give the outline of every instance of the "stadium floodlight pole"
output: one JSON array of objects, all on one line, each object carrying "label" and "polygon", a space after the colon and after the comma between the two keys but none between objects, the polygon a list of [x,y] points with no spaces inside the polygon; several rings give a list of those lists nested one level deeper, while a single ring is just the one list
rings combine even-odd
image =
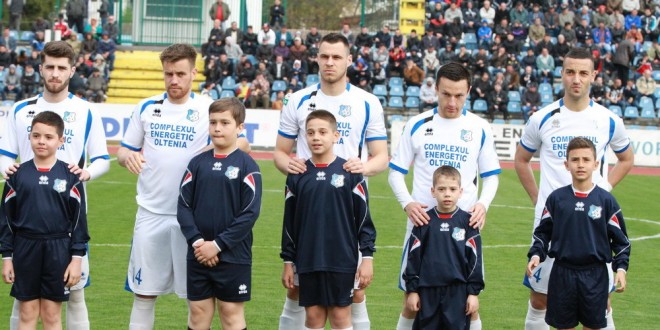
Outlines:
[{"label": "stadium floodlight pole", "polygon": [[240,3],[240,11],[239,9],[240,14],[239,21],[239,25],[242,30],[245,30],[248,24],[247,25],[248,15],[247,17],[246,2],[248,0],[241,0]]},{"label": "stadium floodlight pole", "polygon": [[361,0],[361,7],[360,22],[360,26],[363,27],[365,26],[365,12],[366,0]]}]

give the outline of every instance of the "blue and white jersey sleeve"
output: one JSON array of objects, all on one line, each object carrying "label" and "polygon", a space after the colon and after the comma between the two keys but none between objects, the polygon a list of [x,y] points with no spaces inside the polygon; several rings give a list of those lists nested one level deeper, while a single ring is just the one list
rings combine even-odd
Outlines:
[{"label": "blue and white jersey sleeve", "polygon": [[625,128],[623,121],[620,117],[611,115],[610,124],[611,122],[610,130],[611,134],[611,138],[609,144],[612,149],[615,153],[619,153],[623,152],[629,148],[630,144],[630,140]]},{"label": "blue and white jersey sleeve", "polygon": [[478,168],[480,177],[484,178],[493,175],[497,175],[501,173],[501,168],[495,146],[493,134],[491,126],[486,123],[482,126],[481,145],[481,149],[478,158]]},{"label": "blue and white jersey sleeve", "polygon": [[149,104],[153,102],[153,100],[147,99],[138,104],[134,109],[122,140],[121,145],[133,151],[139,151],[143,148],[145,131],[143,125],[142,118],[141,120],[142,113]]},{"label": "blue and white jersey sleeve", "polygon": [[547,111],[542,111],[549,109],[547,108],[558,109],[559,107],[559,103],[558,101],[549,105],[545,108],[540,111],[533,114],[529,119],[523,131],[523,134],[520,140],[521,146],[526,150],[532,153],[536,152],[541,146],[542,142],[540,131],[541,126],[542,122],[546,117]]},{"label": "blue and white jersey sleeve", "polygon": [[94,109],[90,109],[88,114],[92,117],[90,128],[88,134],[87,153],[91,163],[98,159],[104,159],[109,160],[109,154],[108,154],[106,138],[104,129],[101,117],[98,112]]},{"label": "blue and white jersey sleeve", "polygon": [[369,108],[370,116],[366,129],[366,133],[365,138],[367,142],[379,140],[387,140],[387,135],[384,120],[384,112],[381,103],[374,95],[368,94],[367,95],[365,103]]},{"label": "blue and white jersey sleeve", "polygon": [[284,100],[284,106],[281,112],[280,116],[280,120],[278,134],[284,137],[291,139],[297,138],[299,133],[300,127],[298,115],[298,108],[297,103],[299,103],[298,98],[298,93],[294,93],[286,96]]},{"label": "blue and white jersey sleeve", "polygon": [[416,122],[413,120],[409,120],[405,125],[396,150],[394,152],[391,158],[389,165],[390,168],[405,175],[407,175],[409,171],[409,168],[415,158],[415,152],[412,141],[412,134],[413,124]]}]

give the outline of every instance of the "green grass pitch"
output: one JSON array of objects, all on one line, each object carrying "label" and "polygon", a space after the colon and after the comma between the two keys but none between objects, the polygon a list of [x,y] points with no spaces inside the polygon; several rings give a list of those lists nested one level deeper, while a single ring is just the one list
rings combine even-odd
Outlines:
[{"label": "green grass pitch", "polygon": [[[85,291],[92,329],[127,329],[133,296],[124,290],[124,285],[135,213],[135,177],[113,162],[109,173],[88,185],[92,285]],[[483,231],[484,255],[486,271],[486,290],[480,295],[481,315],[485,329],[523,329],[529,291],[521,284],[526,262],[527,248],[531,238],[533,211],[531,203],[512,170],[505,170],[500,177],[499,191],[489,211],[487,224]],[[656,187],[660,186],[660,177],[630,175],[613,191],[623,208],[629,235],[633,241],[631,264],[628,276],[628,288],[624,294],[613,294],[614,317],[618,329],[652,329],[660,327],[660,287],[657,280],[660,263],[660,206]],[[283,188],[285,177],[276,171],[271,161],[259,161],[264,182],[262,213],[254,229],[252,301],[246,304],[246,318],[250,329],[276,329],[285,295],[280,279],[282,267],[279,252],[283,206]],[[396,286],[405,224],[405,216],[387,184],[387,173],[369,179],[371,212],[378,231],[374,281],[367,291],[368,307],[373,329],[395,329],[403,296]],[[171,295],[158,298],[156,309],[156,329],[185,329],[187,316],[186,302]],[[0,328],[7,328],[12,302],[9,292],[10,286],[3,283],[0,287]],[[219,329],[217,319],[213,328]]]}]

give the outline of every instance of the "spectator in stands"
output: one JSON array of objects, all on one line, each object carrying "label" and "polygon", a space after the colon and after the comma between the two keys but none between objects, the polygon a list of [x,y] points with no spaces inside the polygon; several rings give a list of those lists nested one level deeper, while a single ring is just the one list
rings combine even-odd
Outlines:
[{"label": "spectator in stands", "polygon": [[444,18],[449,22],[454,22],[457,17],[459,20],[459,25],[462,25],[463,19],[463,13],[454,0],[452,0],[448,9],[445,10],[444,14]]},{"label": "spectator in stands", "polygon": [[590,93],[590,97],[596,102],[600,104],[604,104],[604,102],[606,99],[606,91],[607,93],[606,87],[603,82],[603,78],[601,75],[597,75],[597,76],[594,82],[592,83]]},{"label": "spectator in stands", "polygon": [[219,72],[220,72],[220,83],[224,78],[228,77],[232,77],[235,76],[235,72],[233,62],[228,58],[227,54],[221,54],[216,64]]},{"label": "spectator in stands", "polygon": [[287,60],[289,59],[290,54],[290,50],[289,46],[286,45],[286,40],[282,39],[278,41],[278,43],[273,50],[273,56],[277,57],[280,56]]},{"label": "spectator in stands", "polygon": [[511,32],[511,30],[508,19],[506,18],[502,18],[497,25],[494,26],[493,31],[494,34],[502,39],[505,39],[507,35]]},{"label": "spectator in stands", "polygon": [[21,20],[23,13],[25,3],[24,0],[12,0],[9,4],[10,20],[9,24],[9,28],[19,31],[21,30]]},{"label": "spectator in stands", "polygon": [[652,12],[652,8],[648,7],[644,9],[644,14],[641,19],[641,25],[639,26],[644,37],[644,41],[652,41],[658,39],[658,19],[654,16]]},{"label": "spectator in stands", "polygon": [[269,36],[265,36],[263,40],[266,42],[264,43],[260,43],[257,49],[256,53],[256,57],[259,62],[264,62],[269,63],[272,61],[273,55],[273,48],[268,42]]},{"label": "spectator in stands", "polygon": [[386,49],[388,49],[391,45],[391,38],[389,25],[384,25],[381,30],[377,32],[373,39],[374,43],[379,44],[379,43],[385,45]]},{"label": "spectator in stands", "polygon": [[460,18],[454,18],[450,23],[446,25],[445,31],[445,35],[448,42],[448,44],[456,45],[462,37],[463,31],[463,27]]},{"label": "spectator in stands", "polygon": [[615,78],[611,87],[606,88],[606,94],[604,104],[606,106],[613,105],[617,105],[623,108],[628,105],[624,96],[624,87],[620,78]]},{"label": "spectator in stands", "polygon": [[222,76],[217,66],[216,61],[208,61],[204,69],[203,73],[205,77],[205,86],[203,87],[210,89],[216,87],[216,85],[221,84],[222,80]]},{"label": "spectator in stands", "polygon": [[395,31],[394,35],[392,37],[392,43],[391,48],[394,48],[399,47],[403,49],[404,45],[405,47],[404,41],[405,43],[405,37],[401,34],[401,30],[397,28]]},{"label": "spectator in stands", "polygon": [[319,74],[319,72],[318,55],[314,53],[309,55],[307,59],[307,60],[303,62],[303,66],[307,75],[312,74]]},{"label": "spectator in stands", "polygon": [[356,47],[361,48],[366,46],[370,48],[371,48],[373,44],[372,37],[369,33],[367,27],[363,26],[362,25],[361,30],[361,31],[357,36],[355,40],[355,45]]},{"label": "spectator in stands", "polygon": [[367,78],[362,77],[359,81],[357,87],[360,87],[358,88],[362,89],[368,93],[372,93],[372,89]]},{"label": "spectator in stands", "polygon": [[213,27],[210,32],[209,35],[209,39],[208,37],[209,42],[213,42],[216,40],[223,40],[224,38],[224,32],[221,26],[221,20],[217,19],[213,21]]},{"label": "spectator in stands", "polygon": [[503,1],[499,3],[499,7],[496,8],[495,12],[494,21],[493,25],[496,26],[500,25],[502,20],[507,20],[510,18],[510,14],[509,5],[506,1]]},{"label": "spectator in stands", "polygon": [[243,54],[242,50],[237,44],[234,40],[234,38],[230,36],[226,36],[225,39],[225,55],[226,53],[228,59],[235,65]]},{"label": "spectator in stands", "polygon": [[459,63],[465,67],[466,69],[470,70],[470,69],[472,58],[470,54],[467,50],[465,43],[461,42],[459,44],[460,50],[459,48],[459,52],[455,57],[455,61]]},{"label": "spectator in stands", "polygon": [[372,73],[371,75],[372,77],[372,87],[373,85],[382,84],[386,84],[386,80],[387,78],[385,70],[382,66],[380,62],[374,62],[371,69]]},{"label": "spectator in stands", "polygon": [[15,64],[11,64],[8,71],[4,77],[4,89],[2,95],[2,99],[4,102],[7,98],[7,94],[15,94],[14,100],[17,101],[22,99],[21,76],[17,71]]},{"label": "spectator in stands", "polygon": [[504,88],[509,91],[518,91],[520,87],[520,74],[518,70],[511,64],[507,64],[504,75]]},{"label": "spectator in stands", "polygon": [[515,7],[511,12],[510,10],[509,17],[511,22],[515,22],[517,21],[524,25],[526,28],[529,24],[529,13],[524,7],[524,5],[522,1],[517,1]]},{"label": "spectator in stands", "polygon": [[656,39],[652,41],[652,45],[647,49],[647,55],[653,67],[659,67],[660,65],[660,45],[658,41],[658,39]]},{"label": "spectator in stands", "polygon": [[0,72],[6,68],[8,68],[11,63],[12,65],[12,55],[4,44],[0,44]]},{"label": "spectator in stands", "polygon": [[448,42],[445,46],[445,50],[443,52],[439,53],[438,58],[441,66],[442,65],[451,62],[453,62],[455,59],[454,47],[452,43]]},{"label": "spectator in stands", "polygon": [[[624,26],[626,30],[630,30],[631,29],[633,24],[638,27],[642,25],[641,22],[641,18],[638,14],[638,9],[633,9],[633,10],[628,13],[630,14],[626,14],[624,20]],[[624,8],[624,10],[624,15],[626,12]]]},{"label": "spectator in stands", "polygon": [[259,62],[257,66],[256,73],[257,77],[260,73],[272,86],[274,79],[271,75],[269,71],[268,66],[266,62]]},{"label": "spectator in stands", "polygon": [[552,83],[553,76],[553,72],[555,68],[554,58],[550,55],[548,49],[544,48],[541,53],[541,55],[537,57],[536,66],[537,72],[542,81]]},{"label": "spectator in stands", "polygon": [[386,74],[387,78],[398,77],[404,78],[403,77],[403,70],[404,68],[401,61],[395,61],[387,66],[386,69]]},{"label": "spectator in stands", "polygon": [[595,44],[597,44],[598,48],[606,51],[607,52],[611,52],[612,36],[610,29],[606,26],[604,22],[599,21],[597,27],[592,30],[593,39]]},{"label": "spectator in stands", "polygon": [[606,11],[606,6],[604,5],[599,5],[595,13],[593,13],[591,21],[591,25],[594,26],[600,26],[600,22],[604,24],[604,26],[608,27],[611,25],[611,21],[609,16]]},{"label": "spectator in stands", "polygon": [[423,57],[417,46],[413,46],[406,55],[408,57],[412,59],[418,67],[423,68],[424,64],[423,63]]},{"label": "spectator in stands", "polygon": [[[479,16],[478,9],[474,7],[474,3],[471,1],[467,1],[462,11],[463,22],[467,32],[468,29],[476,30],[479,20]],[[477,31],[471,31],[473,33]]]},{"label": "spectator in stands", "polygon": [[506,48],[502,47],[499,47],[496,53],[491,56],[490,62],[490,66],[497,70],[494,71],[504,71],[504,68],[508,59],[508,54]]},{"label": "spectator in stands", "polygon": [[484,19],[483,18],[481,27],[479,28],[477,32],[477,36],[479,43],[480,47],[481,46],[489,47],[493,37],[493,32],[486,19]]},{"label": "spectator in stands", "polygon": [[[230,27],[225,30],[224,34],[225,38],[228,37],[232,37],[236,44],[240,46],[242,46],[243,38],[243,32],[242,30],[238,28],[238,25],[236,21],[232,21]],[[251,27],[248,27],[249,30],[251,30]]]},{"label": "spectator in stands", "polygon": [[347,70],[347,75],[351,84],[355,85],[359,84],[361,79],[364,78],[369,82],[371,79],[371,71],[367,62],[364,58],[360,58],[356,60],[358,61],[354,61],[353,65],[349,66]]},{"label": "spectator in stands", "polygon": [[108,33],[111,39],[117,44],[119,44],[119,28],[115,20],[115,16],[111,15],[109,16],[108,17],[108,21],[103,26],[103,31]]},{"label": "spectator in stands", "polygon": [[221,39],[215,39],[215,36],[210,37],[213,38],[210,42],[206,49],[206,57],[205,62],[211,61],[215,61],[219,58],[220,54],[226,53],[225,52],[225,48],[223,44],[223,40]]},{"label": "spectator in stands", "polygon": [[438,103],[437,102],[438,97],[436,91],[434,80],[431,76],[425,79],[425,83],[421,86],[420,91],[420,96],[419,113],[423,112],[425,109],[437,107]]},{"label": "spectator in stands", "polygon": [[634,43],[635,47],[635,51],[638,52],[641,48],[641,44],[643,43],[644,39],[641,32],[634,23],[626,34],[626,39],[629,39]]},{"label": "spectator in stands", "polygon": [[11,52],[16,52],[17,42],[16,38],[11,35],[11,32],[9,28],[4,28],[3,31],[2,35],[0,38],[0,43],[4,44],[9,50]]},{"label": "spectator in stands", "polygon": [[406,56],[406,54],[404,50],[400,47],[393,47],[389,50],[388,55],[388,64],[391,64],[396,61],[401,61],[405,60]]},{"label": "spectator in stands", "polygon": [[285,94],[284,91],[278,91],[276,95],[276,97],[275,101],[273,101],[271,109],[274,110],[279,110],[281,111],[284,105],[284,102],[283,102]]},{"label": "spectator in stands", "polygon": [[638,102],[639,94],[634,80],[630,79],[626,82],[626,84],[624,88],[624,97],[626,106],[632,105],[633,106],[638,106]]},{"label": "spectator in stands", "polygon": [[247,29],[247,32],[243,35],[243,39],[241,43],[241,47],[244,53],[253,55],[256,54],[256,50],[258,45],[258,35],[253,32],[253,28],[250,24]]},{"label": "spectator in stands", "polygon": [[403,74],[404,80],[407,86],[415,86],[420,87],[424,79],[425,75],[424,70],[417,66],[414,61],[409,57],[406,61],[406,65]]},{"label": "spectator in stands", "polygon": [[101,40],[97,43],[97,53],[101,55],[107,63],[109,71],[114,71],[114,66],[116,46],[114,40],[112,40],[107,32],[103,32]]},{"label": "spectator in stands", "polygon": [[611,29],[612,39],[613,44],[618,44],[622,42],[625,38],[625,36],[627,32],[624,28],[622,23],[618,21],[617,21]]},{"label": "spectator in stands", "polygon": [[285,12],[285,8],[281,5],[281,1],[279,0],[275,0],[273,5],[270,8],[270,25],[274,27],[275,29],[279,29],[282,25],[283,27]]},{"label": "spectator in stands", "polygon": [[251,108],[256,108],[259,104],[263,108],[270,108],[270,84],[262,74],[258,73],[252,83],[250,89],[249,100]]},{"label": "spectator in stands", "polygon": [[89,33],[85,33],[85,39],[82,43],[82,54],[91,54],[96,53],[97,47],[97,40],[93,37],[92,33],[87,32]]},{"label": "spectator in stands", "polygon": [[510,34],[507,34],[506,38],[502,43],[502,48],[504,48],[506,53],[508,54],[512,54],[516,55],[519,54],[522,48],[522,43],[520,40],[516,39],[513,33],[508,33]]},{"label": "spectator in stands", "polygon": [[519,41],[521,45],[524,41],[525,43],[527,39],[528,26],[524,26],[522,22],[515,20],[511,29],[511,34],[514,36],[515,40]]},{"label": "spectator in stands", "polygon": [[423,60],[424,69],[427,75],[435,75],[435,72],[440,68],[440,63],[436,49],[432,47],[428,47],[425,53]]},{"label": "spectator in stands", "polygon": [[477,52],[473,56],[472,63],[472,70],[473,74],[479,76],[485,72],[487,72],[488,62],[488,55],[486,51],[486,47],[481,46]]},{"label": "spectator in stands", "polygon": [[103,28],[107,24],[109,16],[110,16],[110,8],[109,1],[107,0],[100,0],[100,4],[98,9],[97,10],[101,19],[101,25]]},{"label": "spectator in stands", "polygon": [[291,61],[298,60],[302,61],[306,59],[307,55],[307,46],[303,45],[300,37],[296,37],[295,39],[294,37],[294,42],[293,46],[290,47],[290,56],[289,60]]},{"label": "spectator in stands", "polygon": [[94,68],[91,76],[87,79],[85,97],[90,101],[96,103],[102,103],[105,99],[105,93],[107,90],[107,85],[106,81],[102,76],[98,68]]},{"label": "spectator in stands", "polygon": [[43,18],[41,17],[37,17],[35,21],[33,22],[32,31],[35,33],[39,31],[44,32],[49,29],[51,28],[51,26],[49,22]]},{"label": "spectator in stands", "polygon": [[600,69],[601,74],[604,76],[604,80],[608,82],[608,85],[612,83],[614,78],[616,74],[616,68],[613,62],[613,54],[610,52],[604,54],[597,63]]},{"label": "spectator in stands", "polygon": [[247,79],[243,77],[240,81],[240,83],[236,86],[235,90],[235,94],[238,99],[245,103],[248,101],[250,86]]},{"label": "spectator in stands", "polygon": [[221,25],[224,30],[225,28],[225,23],[231,15],[231,10],[227,3],[226,3],[221,0],[217,0],[211,7],[209,11],[209,16],[212,21],[218,19],[221,21]]},{"label": "spectator in stands", "polygon": [[556,11],[554,6],[550,6],[550,7],[546,12],[544,15],[544,27],[546,28],[546,32],[550,34],[552,36],[557,35],[559,32],[560,27],[559,22],[559,15]]},{"label": "spectator in stands", "polygon": [[290,79],[287,88],[288,91],[289,89],[292,93],[295,92],[296,92],[304,88],[304,86],[302,82],[297,79],[297,78],[294,77]]},{"label": "spectator in stands", "polygon": [[282,25],[279,32],[276,32],[276,40],[275,44],[280,46],[280,41],[284,41],[286,47],[290,47],[293,43],[293,37],[291,33],[290,33],[285,25]]},{"label": "spectator in stands", "polygon": [[371,61],[372,63],[379,62],[383,67],[387,67],[389,57],[389,53],[387,48],[384,43],[379,43],[377,47],[379,48],[373,50],[371,56]]},{"label": "spectator in stands", "polygon": [[41,64],[41,60],[38,52],[31,52],[29,57],[25,63],[28,64],[32,65],[34,68],[38,68]]},{"label": "spectator in stands", "polygon": [[656,99],[655,94],[656,87],[656,83],[652,76],[652,69],[646,69],[641,77],[637,79],[636,84],[637,90],[640,97],[649,97],[653,100],[653,104],[655,105]]},{"label": "spectator in stands", "polygon": [[484,71],[481,75],[480,79],[475,80],[474,84],[470,91],[472,103],[473,102],[478,99],[482,99],[486,100],[487,95],[492,91],[492,87],[488,71]]},{"label": "spectator in stands", "polygon": [[587,24],[587,27],[591,26],[591,13],[588,6],[584,5],[583,7],[582,5],[580,12],[576,14],[575,20],[576,30],[581,24],[581,20],[586,20]]},{"label": "spectator in stands", "polygon": [[577,37],[575,31],[572,27],[572,23],[571,22],[567,22],[559,33],[564,36],[565,40],[569,45],[574,46],[577,41]]},{"label": "spectator in stands", "polygon": [[508,102],[508,96],[506,92],[502,87],[502,85],[495,83],[493,89],[493,91],[487,95],[488,112],[487,113],[491,123],[494,119],[495,112],[503,112],[504,121],[508,119],[508,112],[507,108]]},{"label": "spectator in stands", "polygon": [[77,33],[84,33],[85,19],[88,15],[87,2],[86,0],[68,0],[66,6],[66,12],[67,18],[71,28],[75,28]]},{"label": "spectator in stands", "polygon": [[98,69],[100,72],[102,77],[106,79],[107,79],[108,75],[108,65],[104,58],[101,54],[98,54],[94,56],[94,61],[92,67],[92,74],[94,68]]},{"label": "spectator in stands", "polygon": [[524,68],[528,66],[532,67],[530,68],[535,68],[536,66],[536,56],[534,53],[534,49],[532,48],[528,48],[525,56],[521,59],[520,63],[520,67]]},{"label": "spectator in stands", "polygon": [[271,29],[268,23],[264,23],[262,27],[262,30],[260,30],[257,36],[258,36],[258,41],[259,45],[266,45],[271,47],[271,48],[275,46],[275,42],[276,38],[275,32]]},{"label": "spectator in stands", "polygon": [[349,46],[350,44],[351,48],[355,49],[354,45],[355,43],[355,37],[352,32],[350,28],[350,25],[345,23],[345,24],[342,25],[342,28],[339,33],[345,37],[349,42]]},{"label": "spectator in stands", "polygon": [[29,57],[28,57],[25,49],[21,49],[19,52],[19,53],[16,58],[16,65],[18,66],[25,67],[25,65],[27,62]]},{"label": "spectator in stands", "polygon": [[32,51],[35,52],[40,53],[43,49],[45,45],[44,32],[42,31],[37,31],[35,34],[35,38],[33,39],[31,44],[32,48]]},{"label": "spectator in stands", "polygon": [[283,80],[290,76],[291,67],[284,61],[284,57],[280,55],[277,55],[274,62],[270,67],[269,71],[274,80]]},{"label": "spectator in stands", "polygon": [[310,28],[310,32],[308,32],[305,38],[305,45],[306,45],[308,49],[313,48],[318,48],[321,40],[322,36],[318,31],[317,27],[312,27]]},{"label": "spectator in stands", "polygon": [[494,21],[496,13],[495,9],[491,7],[491,3],[489,0],[485,0],[483,3],[483,7],[479,9],[479,16],[482,20],[486,20],[489,26],[490,25],[494,25]]},{"label": "spectator in stands", "polygon": [[33,96],[38,93],[37,88],[39,84],[39,73],[30,65],[26,65],[21,79],[21,84],[23,88],[23,93],[25,98],[29,98]]},{"label": "spectator in stands", "polygon": [[100,38],[103,31],[101,24],[100,24],[96,18],[91,18],[89,23],[86,24],[84,28],[84,33],[92,33],[92,34],[96,39]]},{"label": "spectator in stands", "polygon": [[539,110],[542,104],[541,100],[541,96],[538,90],[536,83],[531,82],[533,83],[529,83],[527,88],[521,97],[521,108],[523,119],[526,123],[530,116],[534,113]]},{"label": "spectator in stands", "polygon": [[534,24],[532,24],[529,28],[529,33],[528,33],[531,44],[530,46],[534,47],[535,46],[540,42],[542,41],[546,33],[545,27],[542,24],[542,19],[538,17],[534,20]]},{"label": "spectator in stands", "polygon": [[623,84],[626,85],[628,80],[629,71],[632,59],[633,59],[635,54],[635,50],[634,39],[631,37],[626,37],[618,46],[614,54],[613,61],[617,73],[617,77],[621,79]]},{"label": "spectator in stands", "polygon": [[54,24],[53,29],[55,31],[60,31],[60,34],[61,40],[68,40],[71,34],[71,31],[68,26],[64,19],[64,16],[61,12],[58,16],[58,21]]},{"label": "spectator in stands", "polygon": [[569,8],[568,4],[564,2],[564,3],[561,4],[561,11],[559,14],[559,22],[558,22],[560,27],[565,27],[567,22],[572,24],[575,20],[575,13],[571,10]]},{"label": "spectator in stands", "polygon": [[589,24],[588,20],[584,18],[582,18],[579,25],[575,28],[576,39],[578,43],[578,45],[584,46],[585,43],[587,38],[593,38],[593,33]]},{"label": "spectator in stands", "polygon": [[541,25],[545,25],[545,18],[544,11],[542,11],[539,3],[533,3],[532,6],[532,10],[533,11],[529,12],[528,19],[528,23],[527,21],[526,26],[530,26],[534,24],[537,18],[541,19]]},{"label": "spectator in stands", "polygon": [[557,38],[557,43],[553,48],[552,53],[549,53],[554,57],[555,61],[555,66],[563,66],[563,62],[565,58],[566,53],[567,54],[571,47],[566,41],[563,34],[559,34]]}]

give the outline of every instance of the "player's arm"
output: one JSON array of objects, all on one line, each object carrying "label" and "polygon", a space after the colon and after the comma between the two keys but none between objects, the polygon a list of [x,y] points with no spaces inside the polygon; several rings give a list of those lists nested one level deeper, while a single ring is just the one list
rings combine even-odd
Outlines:
[{"label": "player's arm", "polygon": [[297,241],[297,231],[295,228],[295,219],[297,198],[295,189],[292,178],[289,176],[286,183],[285,190],[285,203],[282,230],[281,247],[280,257],[284,260],[284,267],[282,275],[282,283],[285,288],[290,289],[294,289],[294,279],[293,264],[296,259],[297,251],[296,245]]},{"label": "player's arm", "polygon": [[146,162],[141,152],[145,136],[145,131],[142,125],[141,112],[145,107],[147,105],[141,103],[137,105],[132,114],[126,131],[122,140],[121,145],[117,153],[117,160],[120,166],[127,168],[132,173],[138,175],[142,170],[145,162]]},{"label": "player's arm", "polygon": [[529,196],[533,204],[535,205],[537,201],[538,195],[538,189],[531,165],[531,160],[533,156],[533,153],[527,150],[519,143],[516,149],[516,152],[514,158],[514,167],[517,175],[523,187]]},{"label": "player's arm", "polygon": [[9,179],[5,184],[0,202],[0,251],[3,259],[11,259],[13,252],[13,245],[14,231],[12,227],[13,221],[15,219],[16,201],[13,179]]},{"label": "player's arm", "polygon": [[220,251],[231,249],[245,240],[252,231],[252,229],[258,218],[260,213],[262,196],[262,178],[256,163],[251,167],[249,167],[245,170],[250,171],[243,179],[241,186],[241,211],[235,217],[231,224],[215,238],[214,242]]},{"label": "player's arm", "polygon": [[615,151],[615,156],[617,157],[617,161],[614,166],[609,172],[607,180],[610,185],[614,187],[623,179],[632,168],[634,164],[634,151],[630,147],[625,150],[621,152],[617,153]]},{"label": "player's arm", "polygon": [[106,137],[101,118],[97,111],[90,109],[88,116],[92,116],[92,123],[89,134],[89,139],[87,143],[87,155],[89,155],[90,163],[87,168],[81,171],[79,176],[80,180],[85,181],[96,179],[107,173],[110,167],[110,159],[107,147]]},{"label": "player's arm", "polygon": [[[6,117],[2,138],[0,138],[0,168],[2,172],[2,175],[6,181],[9,176],[16,172],[19,166],[16,162],[19,152],[18,136],[17,132],[15,115],[10,115]],[[16,114],[16,104],[12,109],[11,114]]]},{"label": "player's arm", "polygon": [[355,227],[359,228],[358,235],[359,245],[362,256],[362,262],[356,275],[359,282],[359,288],[363,289],[369,286],[373,278],[373,254],[375,251],[376,230],[371,217],[368,205],[368,191],[366,182],[359,176],[359,182],[354,186],[353,195]]},{"label": "player's arm", "polygon": [[429,206],[416,201],[412,197],[408,190],[405,180],[405,175],[402,170],[391,164],[391,169],[388,176],[388,181],[393,192],[406,214],[408,218],[415,226],[419,226],[427,224],[430,218],[426,212],[426,210]]},{"label": "player's arm", "polygon": [[408,250],[408,258],[406,262],[406,267],[403,273],[402,277],[406,284],[406,293],[418,292],[419,278],[422,259],[422,252],[424,241],[424,236],[422,232],[426,227],[414,227],[405,248]]},{"label": "player's arm", "polygon": [[482,229],[485,224],[487,211],[497,191],[499,183],[499,178],[497,174],[483,177],[482,182],[482,187],[479,198],[476,204],[469,210],[471,214],[470,225],[476,228]]},{"label": "player's arm", "polygon": [[140,174],[143,168],[145,162],[146,162],[141,152],[137,150],[132,150],[126,147],[122,146],[118,149],[117,158],[119,165],[128,169],[130,173],[136,174]]},{"label": "player's arm", "polygon": [[11,157],[3,154],[0,154],[0,170],[4,179],[7,180],[11,174],[12,175],[18,169],[19,165],[20,164],[16,163],[16,158]]},{"label": "player's arm", "polygon": [[86,251],[86,245],[90,239],[89,235],[86,211],[87,210],[84,184],[80,181],[77,180],[72,186],[70,190],[69,206],[72,217],[70,220],[72,222],[71,243],[71,254],[74,256],[81,257],[85,255]]},{"label": "player's arm", "polygon": [[611,249],[613,254],[612,269],[616,272],[615,281],[616,292],[623,292],[626,287],[626,275],[628,268],[631,249],[631,245],[628,239],[624,218],[618,203],[614,202],[613,208],[615,212],[608,220],[607,231]]},{"label": "player's arm", "polygon": [[373,140],[367,142],[368,149],[370,153],[370,158],[364,164],[361,159],[356,157],[349,158],[343,167],[347,172],[358,174],[362,174],[365,176],[373,176],[385,170],[387,166],[389,158],[387,150],[387,140]]},{"label": "player's arm", "polygon": [[472,228],[465,233],[467,238],[465,244],[465,252],[467,257],[468,267],[467,289],[468,295],[472,295],[477,296],[483,290],[485,285],[484,281],[483,266],[482,244],[479,230]]},{"label": "player's arm", "polygon": [[276,144],[273,156],[275,165],[278,170],[284,174],[297,174],[304,173],[306,170],[305,160],[290,156],[296,140],[280,135],[278,135],[276,139]]},{"label": "player's arm", "polygon": [[247,153],[250,153],[251,151],[251,147],[249,142],[245,136],[241,135],[240,135],[237,140],[237,145],[239,149]]},{"label": "player's arm", "polygon": [[527,268],[527,275],[531,277],[533,271],[540,263],[546,259],[553,230],[553,225],[552,216],[548,210],[549,209],[548,205],[552,196],[552,194],[548,199],[540,223],[533,233],[533,242],[527,255],[529,260]]},{"label": "player's arm", "polygon": [[177,206],[177,220],[180,226],[182,232],[188,244],[193,247],[197,247],[200,242],[204,240],[196,225],[193,210],[193,204],[195,197],[195,186],[197,178],[191,169],[191,164],[189,164],[185,172],[181,181]]}]

